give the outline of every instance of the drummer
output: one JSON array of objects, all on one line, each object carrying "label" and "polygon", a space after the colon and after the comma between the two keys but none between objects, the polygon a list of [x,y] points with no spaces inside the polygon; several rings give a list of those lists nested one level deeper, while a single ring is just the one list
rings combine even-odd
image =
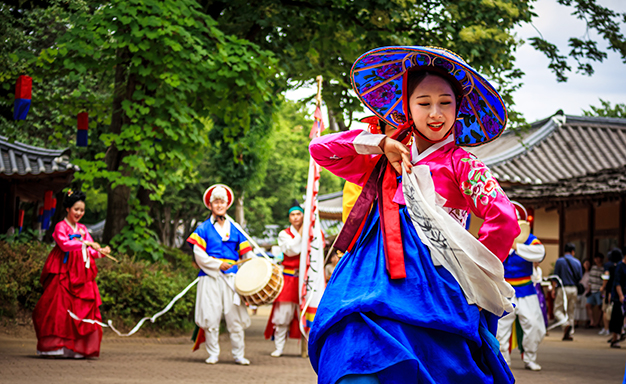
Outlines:
[{"label": "drummer", "polygon": [[265,331],[265,338],[269,339],[273,334],[275,343],[276,350],[270,354],[273,358],[282,356],[288,332],[290,338],[300,339],[300,333],[298,324],[299,304],[298,287],[300,260],[300,252],[302,239],[301,235],[304,215],[304,211],[299,205],[295,205],[289,209],[289,219],[291,226],[281,231],[278,236],[278,244],[284,255],[283,264],[284,287],[280,294],[274,302],[270,316]]},{"label": "drummer", "polygon": [[220,321],[223,313],[232,344],[232,353],[236,364],[249,365],[250,361],[244,357],[244,330],[250,326],[251,321],[244,303],[234,289],[234,279],[238,267],[232,265],[239,260],[253,256],[252,249],[245,236],[226,219],[226,212],[234,200],[234,193],[227,185],[217,184],[208,188],[204,194],[204,203],[211,211],[211,216],[195,230],[187,240],[193,249],[195,262],[200,268],[195,311],[195,321],[200,329],[196,341],[196,346],[204,339],[209,356],[206,360],[206,364],[216,364],[219,359],[220,349],[218,340]]},{"label": "drummer", "polygon": [[517,341],[522,346],[525,368],[534,371],[538,371],[542,368],[536,361],[538,346],[546,334],[546,330],[542,312],[536,290],[532,282],[533,264],[541,262],[545,256],[545,248],[537,238],[530,231],[530,226],[526,209],[519,202],[511,201],[516,210],[521,230],[521,234],[516,238],[508,257],[504,262],[505,278],[513,287],[516,295],[511,299],[515,305],[514,312],[499,319],[498,324],[497,338],[500,343],[500,350],[507,363],[511,364],[509,349],[512,332],[517,317],[522,332],[522,339]]}]

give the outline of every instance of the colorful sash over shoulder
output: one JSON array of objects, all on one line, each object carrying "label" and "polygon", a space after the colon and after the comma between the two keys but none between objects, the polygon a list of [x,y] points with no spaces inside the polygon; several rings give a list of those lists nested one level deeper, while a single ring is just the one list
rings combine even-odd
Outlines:
[{"label": "colorful sash over shoulder", "polygon": [[[399,205],[392,200],[398,186],[397,174],[385,156],[381,156],[350,213],[333,247],[344,252],[350,250],[358,238],[373,202],[378,196],[382,231],[385,241],[386,266],[392,279],[406,278],[402,240],[400,226]],[[394,134],[393,138],[405,143],[410,139],[410,128],[406,124]]]}]

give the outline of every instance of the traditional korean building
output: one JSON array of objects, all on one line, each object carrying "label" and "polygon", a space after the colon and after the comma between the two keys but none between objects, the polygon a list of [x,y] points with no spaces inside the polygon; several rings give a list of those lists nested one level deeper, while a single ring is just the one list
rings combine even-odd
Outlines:
[{"label": "traditional korean building", "polygon": [[[529,130],[520,133],[506,132],[496,141],[470,150],[488,166],[509,197],[522,203],[533,217],[533,233],[546,245],[547,257],[543,263],[545,271],[551,271],[551,265],[563,251],[564,243],[573,242],[577,248],[576,256],[581,259],[590,258],[596,251],[605,254],[614,247],[624,245],[626,232],[626,119],[570,116],[559,113],[551,117],[532,124]],[[477,233],[481,221],[472,217],[470,231]]]},{"label": "traditional korean building", "polygon": [[4,234],[11,228],[18,228],[19,210],[29,204],[30,210],[24,220],[24,227],[34,227],[39,213],[39,207],[43,205],[45,193],[50,190],[54,196],[69,185],[77,168],[68,161],[69,149],[53,150],[28,145],[17,142],[10,143],[6,137],[0,136],[0,233]]}]

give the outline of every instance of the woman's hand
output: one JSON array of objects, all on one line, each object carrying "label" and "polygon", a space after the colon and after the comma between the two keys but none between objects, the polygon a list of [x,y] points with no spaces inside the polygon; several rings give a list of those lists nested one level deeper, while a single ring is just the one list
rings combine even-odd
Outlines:
[{"label": "woman's hand", "polygon": [[87,244],[91,247],[97,251],[98,251],[102,248],[101,247],[98,243],[94,242],[89,243],[91,244]]},{"label": "woman's hand", "polygon": [[410,175],[412,166],[410,159],[410,152],[407,146],[396,140],[392,139],[386,136],[379,145],[382,150],[387,157],[389,162],[398,173],[402,175],[402,164],[407,171]]},{"label": "woman's hand", "polygon": [[105,247],[100,249],[100,251],[101,253],[106,255],[110,254],[111,250],[109,246],[107,246]]}]

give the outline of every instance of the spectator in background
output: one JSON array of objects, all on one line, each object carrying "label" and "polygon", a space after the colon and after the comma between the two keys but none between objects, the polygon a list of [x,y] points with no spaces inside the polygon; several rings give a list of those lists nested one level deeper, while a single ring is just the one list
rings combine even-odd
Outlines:
[{"label": "spectator in background", "polygon": [[603,304],[604,326],[605,332],[600,332],[601,335],[609,335],[609,323],[612,316],[612,309],[613,307],[611,297],[617,263],[621,262],[622,255],[618,252],[608,252],[608,262],[604,264],[603,284],[602,288],[603,296]]},{"label": "spectator in background", "polygon": [[618,248],[614,248],[609,254],[614,254],[614,259],[616,259],[618,254],[623,259],[616,265],[611,298],[613,305],[611,319],[609,325],[609,330],[612,334],[611,343],[611,348],[621,348],[619,343],[622,339],[622,335],[624,324],[624,314],[622,308],[624,301],[624,296],[626,292],[626,258]]},{"label": "spectator in background", "polygon": [[340,258],[343,254],[343,252],[336,250],[331,257],[330,263],[325,266],[325,270],[326,282],[328,282],[329,281]]},{"label": "spectator in background", "polygon": [[[574,339],[570,336],[574,325],[574,315],[576,307],[577,297],[577,289],[576,284],[582,279],[582,269],[580,261],[575,258],[575,245],[572,243],[567,243],[564,248],[565,254],[556,260],[554,273],[561,279],[553,282],[555,289],[552,294],[555,295],[554,312],[556,321],[562,324],[564,332],[562,341],[570,341]],[[567,302],[567,311],[565,308],[565,299]]]},{"label": "spectator in background", "polygon": [[588,316],[586,305],[587,300],[586,299],[590,291],[589,277],[590,277],[591,262],[589,259],[585,259],[582,263],[583,275],[579,283],[583,285],[585,289],[582,293],[577,296],[577,300],[575,314],[575,318],[576,326],[584,326],[589,329],[590,325],[591,316]]},{"label": "spectator in background", "polygon": [[599,327],[602,319],[601,304],[602,306],[602,294],[601,290],[603,283],[602,279],[604,255],[601,253],[596,253],[594,257],[594,264],[591,268],[589,274],[589,292],[586,299],[586,308],[588,316],[590,320],[590,327]]},{"label": "spectator in background", "polygon": [[[542,285],[543,278],[542,275],[542,270],[538,262],[533,262],[533,274],[531,279],[535,287],[541,310],[542,310],[542,315],[544,320],[544,324],[547,331],[548,325],[548,309]],[[548,286],[551,288],[551,285]]]}]

